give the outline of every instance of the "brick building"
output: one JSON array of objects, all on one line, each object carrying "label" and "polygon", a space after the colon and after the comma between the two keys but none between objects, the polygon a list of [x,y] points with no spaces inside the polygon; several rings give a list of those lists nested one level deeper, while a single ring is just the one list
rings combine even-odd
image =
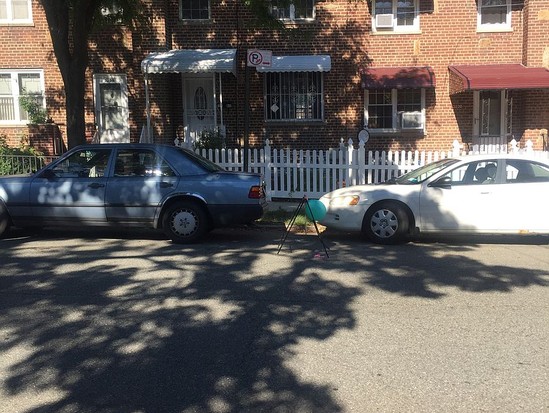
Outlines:
[{"label": "brick building", "polygon": [[[206,129],[216,131],[230,147],[243,145],[247,136],[251,146],[261,145],[267,137],[277,147],[322,149],[336,146],[340,140],[356,139],[365,127],[369,137],[367,149],[448,149],[456,138],[464,144],[533,140],[536,149],[548,148],[549,108],[549,37],[545,29],[549,23],[549,0],[463,0],[458,6],[451,0],[372,0],[360,2],[344,0],[296,0],[288,7],[271,0],[271,10],[289,30],[258,29],[249,10],[239,0],[145,0],[144,14],[150,18],[140,21],[133,30],[119,25],[103,29],[91,38],[86,124],[88,141],[95,137],[103,141],[136,141],[151,134],[153,141],[171,143],[177,137],[191,141],[201,137]],[[14,103],[22,92],[41,95],[49,116],[59,128],[59,136],[65,137],[62,82],[53,53],[43,11],[36,1],[0,1],[0,132],[14,144],[28,132],[26,114]],[[247,65],[248,49],[272,52],[260,56],[269,65],[257,66],[257,58]]]}]

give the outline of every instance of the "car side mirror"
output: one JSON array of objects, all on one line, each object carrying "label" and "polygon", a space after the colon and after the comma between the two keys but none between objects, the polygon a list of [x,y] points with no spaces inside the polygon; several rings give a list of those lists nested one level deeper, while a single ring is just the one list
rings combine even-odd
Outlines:
[{"label": "car side mirror", "polygon": [[450,176],[444,176],[440,178],[429,184],[429,187],[439,188],[446,189],[451,189],[452,185],[452,180]]}]

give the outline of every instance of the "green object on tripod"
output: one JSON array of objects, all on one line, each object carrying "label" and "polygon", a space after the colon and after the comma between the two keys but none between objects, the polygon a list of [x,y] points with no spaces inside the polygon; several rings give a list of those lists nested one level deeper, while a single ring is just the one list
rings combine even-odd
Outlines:
[{"label": "green object on tripod", "polygon": [[305,206],[305,213],[308,218],[312,221],[318,221],[324,218],[326,213],[326,209],[324,205],[321,201],[317,200],[308,200]]}]

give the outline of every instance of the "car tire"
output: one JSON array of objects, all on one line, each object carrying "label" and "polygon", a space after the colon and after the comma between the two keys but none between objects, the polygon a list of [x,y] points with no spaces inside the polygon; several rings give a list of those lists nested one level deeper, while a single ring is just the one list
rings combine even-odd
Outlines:
[{"label": "car tire", "polygon": [[209,226],[206,212],[202,206],[195,202],[189,201],[179,202],[169,207],[164,214],[162,223],[164,232],[174,243],[185,244],[196,242],[202,238],[207,231]]},{"label": "car tire", "polygon": [[407,213],[403,207],[397,203],[388,201],[373,205],[366,213],[363,221],[362,230],[365,235],[372,241],[376,243],[385,245],[401,243],[406,241],[409,234],[409,230],[410,220]]},{"label": "car tire", "polygon": [[0,237],[2,237],[9,228],[10,226],[10,219],[9,215],[5,206],[0,202]]}]

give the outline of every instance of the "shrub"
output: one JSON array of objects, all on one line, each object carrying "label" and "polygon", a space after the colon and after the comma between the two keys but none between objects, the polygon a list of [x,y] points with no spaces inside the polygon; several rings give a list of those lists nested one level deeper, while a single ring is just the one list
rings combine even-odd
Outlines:
[{"label": "shrub", "polygon": [[[32,165],[44,163],[40,157],[42,153],[24,143],[24,139],[22,139],[19,147],[15,148],[8,146],[6,136],[4,135],[0,135],[0,176],[14,174],[27,173],[32,172],[33,169],[37,169]],[[38,158],[38,162],[33,162],[20,158],[18,160],[17,156],[32,156]]]},{"label": "shrub", "polygon": [[223,148],[223,143],[224,143],[222,134],[217,130],[205,130],[201,132],[200,136],[194,143],[194,149],[219,149]]},{"label": "shrub", "polygon": [[28,119],[30,124],[41,124],[46,123],[47,119],[47,112],[39,102],[37,98],[30,95],[24,95],[19,98],[21,106],[28,114]]}]

